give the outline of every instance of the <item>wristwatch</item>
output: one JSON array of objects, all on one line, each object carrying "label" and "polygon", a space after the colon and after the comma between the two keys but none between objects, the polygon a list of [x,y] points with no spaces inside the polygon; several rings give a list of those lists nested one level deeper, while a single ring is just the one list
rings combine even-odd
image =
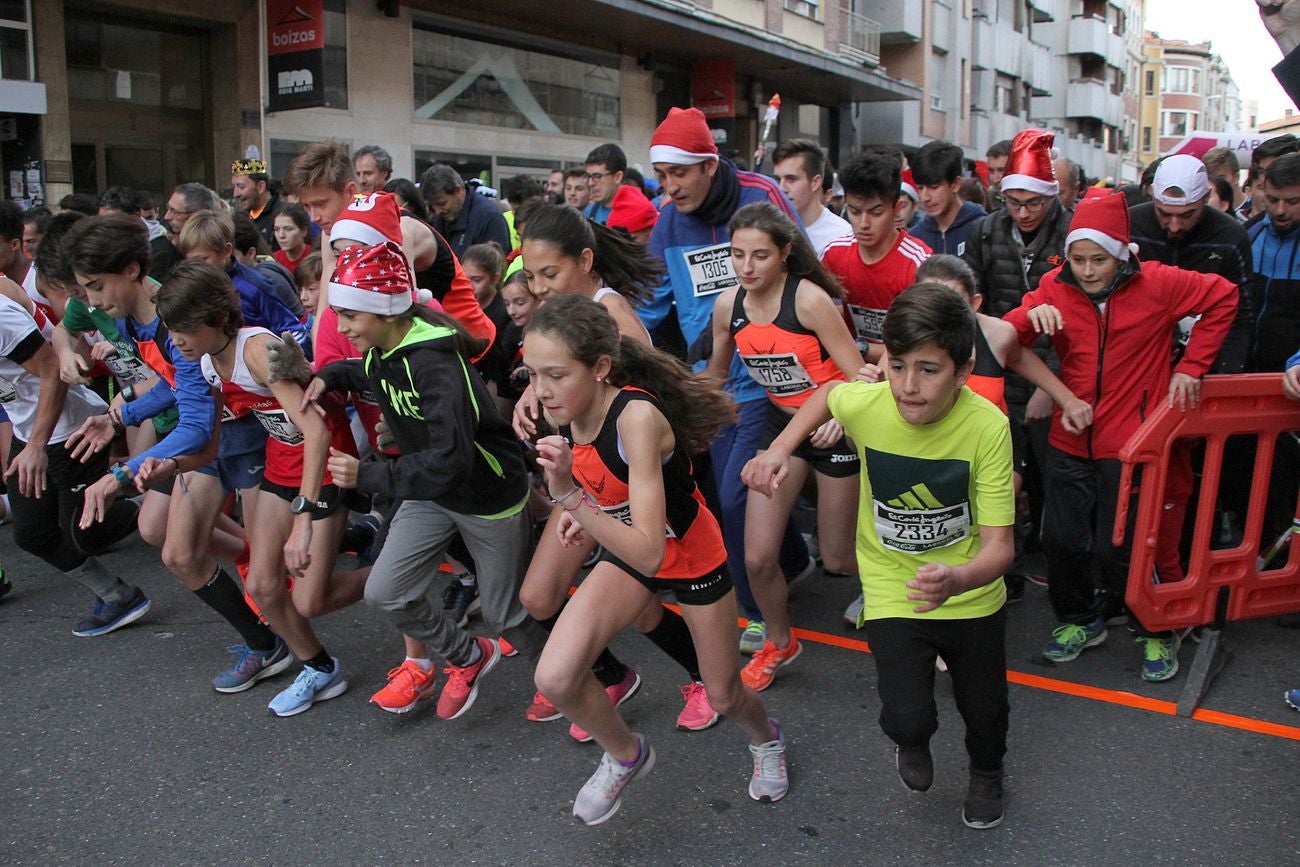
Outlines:
[{"label": "wristwatch", "polygon": [[313,501],[302,495],[298,495],[291,502],[291,513],[295,515],[308,514],[315,514],[328,508],[329,504],[321,501]]}]

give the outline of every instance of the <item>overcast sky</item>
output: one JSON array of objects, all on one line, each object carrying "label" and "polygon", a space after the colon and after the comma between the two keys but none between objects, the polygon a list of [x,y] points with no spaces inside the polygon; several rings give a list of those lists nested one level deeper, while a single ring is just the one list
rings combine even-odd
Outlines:
[{"label": "overcast sky", "polygon": [[1158,32],[1162,38],[1186,40],[1192,42],[1211,41],[1215,52],[1223,57],[1241,91],[1243,100],[1256,99],[1260,102],[1259,121],[1265,121],[1283,117],[1285,108],[1295,108],[1272,74],[1271,67],[1281,59],[1281,52],[1261,21],[1255,0],[1147,0],[1145,28]]}]

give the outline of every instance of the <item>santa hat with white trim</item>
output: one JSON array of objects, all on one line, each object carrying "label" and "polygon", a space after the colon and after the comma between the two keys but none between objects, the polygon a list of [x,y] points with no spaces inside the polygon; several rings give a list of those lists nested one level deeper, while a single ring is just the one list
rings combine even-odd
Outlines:
[{"label": "santa hat with white trim", "polygon": [[1024,129],[1013,140],[1011,153],[1005,173],[1000,184],[1000,190],[1004,193],[1009,190],[1021,190],[1042,196],[1059,196],[1059,183],[1052,165],[1054,133],[1036,129]]},{"label": "santa hat with white trim", "polygon": [[900,191],[901,193],[910,197],[914,203],[919,202],[919,194],[915,184],[911,169],[906,169],[901,172]]},{"label": "santa hat with white trim", "polygon": [[699,109],[693,107],[685,109],[674,107],[656,129],[650,143],[650,162],[674,165],[691,165],[719,158],[717,147],[704,115]]},{"label": "santa hat with white trim", "polygon": [[329,283],[328,296],[330,306],[347,310],[365,312],[383,316],[398,315],[410,308],[413,302],[410,273],[406,258],[398,245],[389,240],[376,245],[351,247],[340,255]]},{"label": "santa hat with white trim", "polygon": [[1076,206],[1065,242],[1066,251],[1075,241],[1086,240],[1093,241],[1109,254],[1122,261],[1127,261],[1131,256],[1129,215],[1125,195],[1117,192],[1109,195],[1083,199]]},{"label": "santa hat with white trim", "polygon": [[383,192],[374,192],[351,202],[330,228],[330,239],[351,239],[370,246],[390,241],[400,245],[403,239],[400,214],[394,194]]}]

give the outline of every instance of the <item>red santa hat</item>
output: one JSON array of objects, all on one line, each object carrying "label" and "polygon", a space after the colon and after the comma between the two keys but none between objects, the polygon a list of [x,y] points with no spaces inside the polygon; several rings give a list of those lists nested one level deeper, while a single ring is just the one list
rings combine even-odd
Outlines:
[{"label": "red santa hat", "polygon": [[1129,215],[1125,196],[1121,192],[1103,196],[1083,199],[1076,205],[1065,242],[1066,251],[1075,242],[1081,240],[1093,241],[1109,254],[1122,261],[1127,261],[1131,256]]},{"label": "red santa hat", "polygon": [[607,224],[610,228],[626,230],[630,234],[635,234],[646,229],[653,228],[657,222],[658,212],[652,203],[637,189],[628,185],[621,185],[613,200]]},{"label": "red santa hat", "polygon": [[718,150],[704,115],[699,109],[693,107],[685,109],[674,107],[656,129],[650,143],[650,162],[674,165],[692,165],[708,160],[718,160]]},{"label": "red santa hat", "polygon": [[1059,185],[1052,165],[1054,133],[1036,129],[1024,129],[1015,137],[1005,174],[1000,184],[1000,190],[1004,193],[1009,190],[1021,190],[1042,196],[1055,196],[1059,194]]},{"label": "red santa hat", "polygon": [[329,283],[328,296],[330,306],[384,316],[401,314],[412,306],[413,296],[409,267],[400,247],[390,240],[376,245],[351,247],[340,255]]},{"label": "red santa hat", "polygon": [[400,214],[394,194],[383,192],[375,192],[352,201],[332,226],[330,232],[331,241],[335,239],[348,239],[357,241],[367,246],[372,246],[390,241],[400,246],[403,239],[400,220]]},{"label": "red santa hat", "polygon": [[914,203],[919,201],[919,193],[916,187],[911,169],[906,169],[901,172],[901,179],[900,192],[910,197]]}]

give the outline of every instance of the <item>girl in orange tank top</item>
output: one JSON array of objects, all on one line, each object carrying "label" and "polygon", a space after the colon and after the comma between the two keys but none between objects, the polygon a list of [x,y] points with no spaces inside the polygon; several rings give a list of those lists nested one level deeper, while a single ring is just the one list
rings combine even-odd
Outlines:
[{"label": "girl in orange tank top", "polygon": [[593,538],[605,551],[559,616],[536,669],[536,687],[573,721],[591,734],[605,751],[600,767],[575,798],[574,814],[588,824],[602,823],[618,809],[625,785],[651,769],[655,753],[643,736],[631,732],[589,669],[612,638],[635,622],[662,591],[672,590],[691,632],[707,697],[719,713],[733,718],[748,733],[755,766],[749,794],[756,800],[780,800],[787,788],[783,737],[756,694],[741,683],[736,666],[736,604],[717,521],[704,506],[691,474],[689,454],[703,448],[734,413],[729,399],[674,358],[620,337],[614,320],[601,305],[579,296],[560,296],[542,305],[525,334],[524,361],[549,422],[572,437],[546,436],[536,445],[551,497],[563,509],[554,531],[567,547]]},{"label": "girl in orange tank top", "polygon": [[[836,303],[843,290],[820,263],[805,236],[790,219],[769,203],[754,203],[738,210],[731,222],[731,257],[740,285],[721,294],[713,307],[713,349],[707,372],[723,383],[735,351],[769,396],[768,421],[760,451],[776,438],[798,408],[822,386],[854,378],[864,361]],[[779,565],[781,534],[810,470],[816,473],[818,500],[818,537],[825,570],[856,575],[855,535],[860,460],[855,447],[845,441],[841,425],[833,421],[821,427],[793,456],[790,477],[771,498],[750,490],[746,502],[744,545],[749,585],[766,625],[766,642],[741,673],[747,685],[759,691],[771,685],[777,669],[793,661],[802,649],[791,631],[787,607],[788,585]]]}]

